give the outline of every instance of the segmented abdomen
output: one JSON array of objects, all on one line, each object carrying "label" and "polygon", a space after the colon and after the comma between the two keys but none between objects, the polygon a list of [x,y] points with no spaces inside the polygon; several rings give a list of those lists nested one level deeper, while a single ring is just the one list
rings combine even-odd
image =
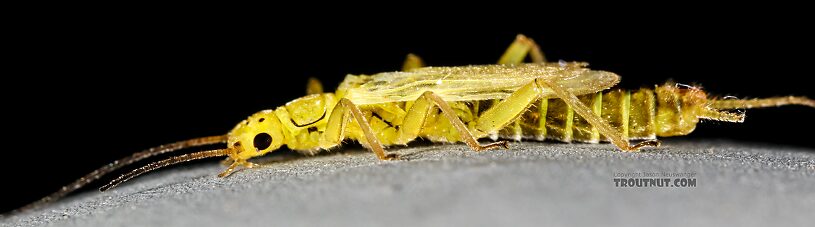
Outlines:
[{"label": "segmented abdomen", "polygon": [[[574,142],[597,143],[601,141],[608,141],[605,137],[599,134],[598,130],[577,114],[561,99],[539,99],[531,106],[516,120],[498,132],[497,137],[516,140],[525,139],[544,140],[549,139],[565,142]],[[656,126],[655,122],[656,102],[654,90],[644,88],[636,91],[629,91],[620,89],[580,96],[581,100],[605,121],[625,135],[629,140],[656,139]],[[479,105],[484,107],[484,103]]]}]

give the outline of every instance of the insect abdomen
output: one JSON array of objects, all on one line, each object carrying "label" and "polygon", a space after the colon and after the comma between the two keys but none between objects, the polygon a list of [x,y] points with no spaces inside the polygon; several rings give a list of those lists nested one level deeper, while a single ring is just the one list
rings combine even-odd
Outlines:
[{"label": "insect abdomen", "polygon": [[[541,140],[550,139],[565,142],[574,142],[597,143],[601,141],[608,141],[605,137],[599,134],[598,130],[577,114],[569,106],[559,99],[542,99],[537,101],[522,114],[519,119],[511,123],[499,132],[500,137],[510,139],[530,139]],[[655,120],[656,103],[653,89],[642,89],[635,91],[627,91],[618,89],[610,91],[578,96],[584,103],[613,127],[617,129],[630,139],[656,139]]]}]

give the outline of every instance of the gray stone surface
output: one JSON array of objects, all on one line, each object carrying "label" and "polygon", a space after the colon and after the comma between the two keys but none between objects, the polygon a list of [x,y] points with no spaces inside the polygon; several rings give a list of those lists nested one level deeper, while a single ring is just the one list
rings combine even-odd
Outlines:
[{"label": "gray stone surface", "polygon": [[[214,176],[224,168],[215,161],[166,169],[133,180],[111,191],[103,193],[91,191],[74,195],[43,209],[4,218],[3,226],[347,226],[493,226],[497,225],[526,226],[575,226],[598,225],[635,226],[811,226],[815,221],[815,153],[812,149],[751,144],[729,141],[693,141],[669,140],[660,148],[638,153],[621,153],[610,145],[566,144],[529,142],[512,144],[511,149],[474,153],[463,145],[424,145],[393,150],[407,156],[404,161],[377,161],[373,155],[358,148],[342,149],[337,153],[314,157],[279,155],[259,160],[263,168],[241,171],[223,180]],[[696,187],[614,187],[613,174],[636,172],[695,173]]]}]

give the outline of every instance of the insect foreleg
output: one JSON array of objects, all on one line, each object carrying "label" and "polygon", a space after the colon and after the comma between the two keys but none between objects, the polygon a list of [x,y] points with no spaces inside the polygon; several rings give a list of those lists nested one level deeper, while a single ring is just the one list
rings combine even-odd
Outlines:
[{"label": "insect foreleg", "polygon": [[250,169],[258,166],[257,164],[244,160],[234,160],[228,167],[228,168],[223,171],[219,174],[218,173],[218,177],[224,177],[228,176],[233,173],[236,168],[240,166],[242,166],[245,168]]},{"label": "insect foreleg", "polygon": [[339,102],[334,108],[328,121],[325,130],[321,136],[320,141],[321,148],[326,149],[336,146],[345,138],[344,134],[347,122],[352,116],[362,130],[368,145],[372,151],[376,154],[379,159],[388,160],[397,158],[397,155],[393,154],[385,154],[384,147],[380,141],[375,135],[368,121],[357,106],[347,99],[343,98]]},{"label": "insect foreleg", "polygon": [[519,64],[523,62],[527,55],[529,55],[533,63],[541,63],[546,62],[545,56],[537,44],[531,39],[519,34],[516,39],[508,48],[498,61],[498,64]]},{"label": "insect foreleg", "polygon": [[397,143],[406,143],[416,138],[421,131],[422,127],[433,106],[437,106],[459,134],[464,142],[475,151],[479,151],[502,147],[507,148],[507,142],[503,141],[482,145],[477,140],[458,117],[455,112],[448,103],[432,92],[428,91],[420,96],[414,103],[406,114],[403,123],[399,129]]}]

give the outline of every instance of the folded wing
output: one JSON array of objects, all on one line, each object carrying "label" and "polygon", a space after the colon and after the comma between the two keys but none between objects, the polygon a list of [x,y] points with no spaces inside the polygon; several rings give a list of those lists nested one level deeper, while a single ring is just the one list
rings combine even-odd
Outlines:
[{"label": "folded wing", "polygon": [[[345,97],[359,105],[393,102],[414,101],[423,93],[427,91],[432,91],[446,101],[466,101],[496,99],[505,99],[521,87],[539,78],[551,81],[555,81],[574,94],[579,95],[597,92],[610,88],[619,82],[620,77],[614,73],[587,69],[585,63],[555,63],[537,64],[533,63],[516,65],[485,65],[454,67],[430,67],[422,68],[408,72],[395,72],[381,73],[369,76],[350,76],[345,80],[352,81],[356,85],[349,88]],[[554,97],[554,93],[547,88],[542,93],[543,97]]]}]

